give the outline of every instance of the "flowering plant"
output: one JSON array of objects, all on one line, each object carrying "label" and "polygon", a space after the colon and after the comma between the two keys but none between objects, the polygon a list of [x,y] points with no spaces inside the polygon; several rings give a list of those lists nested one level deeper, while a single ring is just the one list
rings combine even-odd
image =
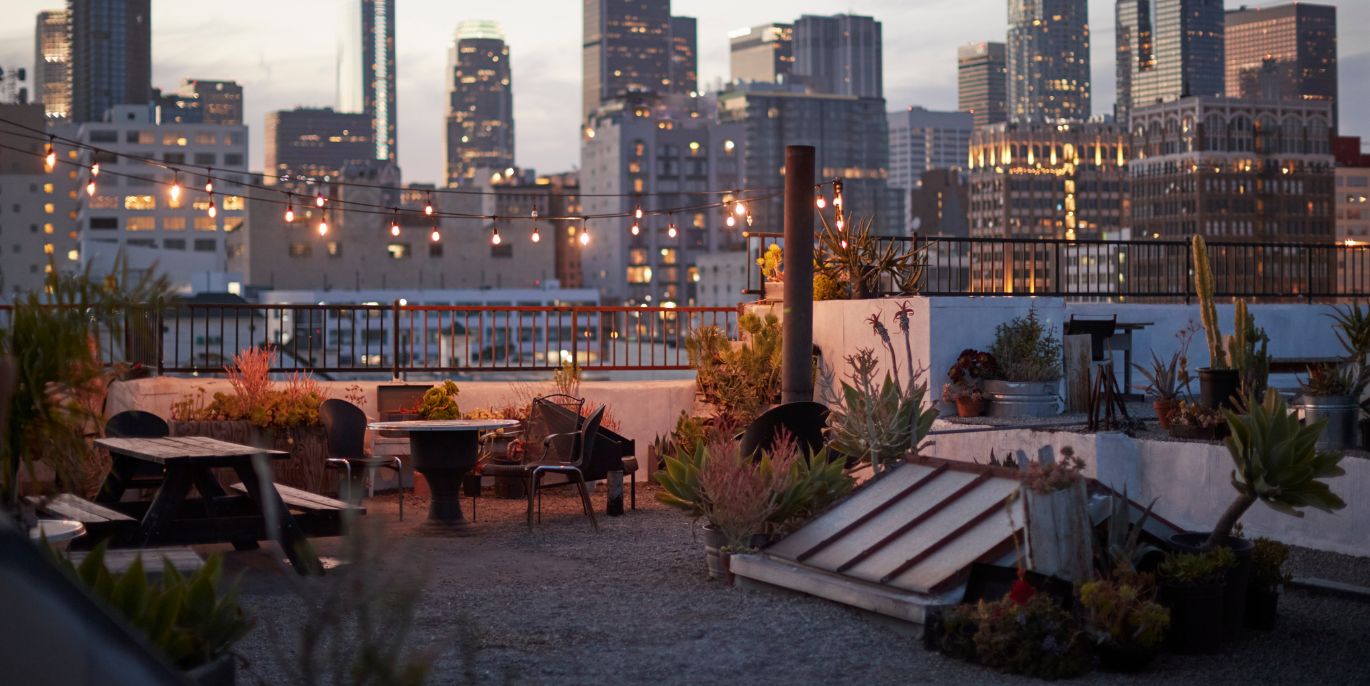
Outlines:
[{"label": "flowering plant", "polygon": [[944,385],[942,396],[944,401],[953,402],[965,398],[976,400],[983,398],[982,387],[983,380],[996,374],[998,367],[996,359],[990,353],[967,348],[961,352],[956,361],[948,370],[947,375],[950,381]]},{"label": "flowering plant", "polygon": [[761,269],[765,281],[784,281],[783,258],[783,249],[777,244],[771,244],[756,262]]},{"label": "flowering plant", "polygon": [[170,406],[172,418],[177,421],[226,421],[245,420],[260,428],[290,429],[299,426],[314,426],[320,423],[318,409],[325,397],[317,381],[306,375],[297,373],[291,376],[282,387],[277,387],[270,379],[270,363],[274,347],[244,349],[237,354],[232,365],[224,368],[233,393],[216,392],[207,402],[203,386]]}]

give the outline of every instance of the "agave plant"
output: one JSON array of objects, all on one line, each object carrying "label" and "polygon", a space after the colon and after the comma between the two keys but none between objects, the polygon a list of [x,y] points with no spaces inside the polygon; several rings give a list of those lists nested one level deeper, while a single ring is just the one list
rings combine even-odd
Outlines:
[{"label": "agave plant", "polygon": [[1270,389],[1260,403],[1254,398],[1247,400],[1249,414],[1238,415],[1230,410],[1223,411],[1231,432],[1225,441],[1236,468],[1232,474],[1232,483],[1238,494],[1218,521],[1204,547],[1211,548],[1222,543],[1248,508],[1259,500],[1277,511],[1297,517],[1303,516],[1302,509],[1309,507],[1328,512],[1344,508],[1346,503],[1330,489],[1324,479],[1344,475],[1344,470],[1339,465],[1343,455],[1336,452],[1318,452],[1316,443],[1325,425],[1325,420],[1305,426],[1290,412],[1281,396]]}]

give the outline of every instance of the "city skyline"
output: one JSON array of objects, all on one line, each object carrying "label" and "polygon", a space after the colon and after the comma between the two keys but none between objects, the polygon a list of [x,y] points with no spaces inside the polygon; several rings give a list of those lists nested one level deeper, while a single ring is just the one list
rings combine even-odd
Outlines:
[{"label": "city skyline", "polygon": [[[432,182],[443,179],[444,66],[453,30],[462,19],[491,19],[502,23],[520,57],[515,78],[515,117],[520,129],[516,158],[520,165],[548,172],[568,170],[579,165],[579,108],[566,104],[578,102],[580,89],[580,2],[539,3],[538,12],[529,12],[525,2],[488,8],[479,17],[460,7],[437,3],[409,3],[400,7],[397,18],[398,70],[401,139],[399,159],[407,181]],[[153,2],[153,86],[172,89],[185,78],[237,80],[244,87],[253,169],[263,165],[263,125],[266,112],[300,106],[330,106],[337,100],[334,85],[336,2],[324,0],[272,5],[246,0],[222,11],[163,2]],[[871,16],[884,24],[885,92],[890,111],[918,105],[937,110],[956,109],[956,47],[973,41],[1003,41],[1008,26],[1004,0],[930,0],[911,7],[896,0],[872,0],[840,9],[824,3],[763,0],[742,6],[711,0],[674,0],[672,14],[698,17],[699,82],[707,87],[728,76],[729,31],[772,21],[793,21],[801,15],[846,12]],[[1370,5],[1346,0],[1327,0],[1339,10],[1343,135],[1370,135],[1370,93],[1353,88],[1355,75],[1370,72]],[[1114,1],[1091,0],[1093,112],[1109,112],[1114,101]],[[0,27],[0,66],[33,68],[33,26],[31,20]],[[60,0],[18,0],[12,11],[23,17],[64,6]],[[269,13],[274,20],[259,26],[250,22]],[[206,31],[213,31],[218,41],[204,42]],[[1255,7],[1279,2],[1246,2]],[[1228,10],[1243,3],[1228,1]]]}]

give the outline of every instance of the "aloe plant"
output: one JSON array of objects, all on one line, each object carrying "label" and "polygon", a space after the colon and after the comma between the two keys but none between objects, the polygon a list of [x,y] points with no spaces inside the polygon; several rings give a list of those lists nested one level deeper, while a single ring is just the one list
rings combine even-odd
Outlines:
[{"label": "aloe plant", "polygon": [[1324,480],[1345,474],[1339,464],[1343,456],[1336,452],[1318,452],[1316,443],[1325,425],[1325,420],[1305,426],[1290,412],[1281,396],[1270,389],[1260,403],[1254,397],[1248,400],[1248,415],[1238,415],[1230,410],[1223,410],[1231,433],[1224,441],[1235,466],[1231,481],[1238,494],[1217,522],[1204,547],[1211,548],[1222,543],[1243,514],[1259,499],[1277,511],[1296,517],[1303,516],[1302,509],[1310,507],[1329,512],[1344,508],[1346,503],[1331,490]]}]

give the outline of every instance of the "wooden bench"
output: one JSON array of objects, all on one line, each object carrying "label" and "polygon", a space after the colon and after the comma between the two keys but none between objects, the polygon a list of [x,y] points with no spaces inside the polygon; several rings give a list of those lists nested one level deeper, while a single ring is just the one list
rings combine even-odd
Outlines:
[{"label": "wooden bench", "polygon": [[1275,374],[1302,374],[1307,373],[1309,367],[1314,367],[1329,364],[1338,364],[1345,362],[1343,358],[1333,356],[1331,357],[1273,357],[1270,362],[1270,373]]},{"label": "wooden bench", "polygon": [[128,515],[69,493],[63,493],[46,499],[36,496],[27,496],[26,501],[40,512],[58,518],[78,521],[85,525],[88,534],[78,541],[80,547],[87,547],[107,537],[114,537],[133,531],[138,525],[138,520]]},{"label": "wooden bench", "polygon": [[[277,483],[274,485],[282,500],[293,512],[294,517],[308,536],[335,536],[341,534],[342,513],[350,511],[355,514],[362,515],[366,514],[366,507],[350,505],[346,502]],[[245,486],[241,482],[232,484],[229,488],[244,495],[247,491]]]},{"label": "wooden bench", "polygon": [[[133,548],[110,549],[105,552],[104,564],[111,573],[121,573],[127,571],[136,559],[141,557],[145,572],[150,575],[163,573],[163,560],[170,562],[173,568],[183,575],[193,574],[203,567],[205,561],[189,546]],[[71,561],[79,566],[89,553],[84,551],[71,553]]]}]

